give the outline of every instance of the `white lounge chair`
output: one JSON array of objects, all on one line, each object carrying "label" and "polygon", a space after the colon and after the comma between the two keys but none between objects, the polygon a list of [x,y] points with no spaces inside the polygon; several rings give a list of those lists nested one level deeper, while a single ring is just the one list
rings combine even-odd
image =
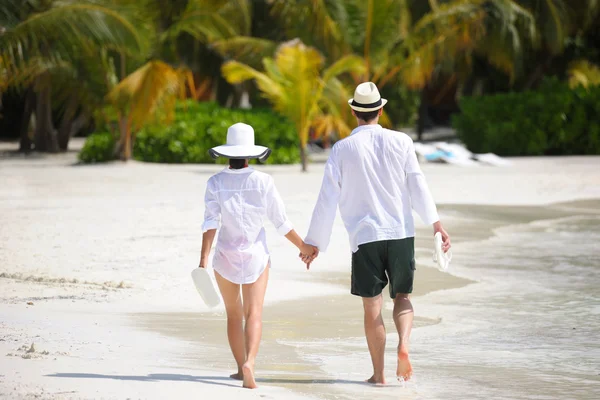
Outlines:
[{"label": "white lounge chair", "polygon": [[433,144],[434,147],[445,152],[449,152],[454,154],[460,158],[466,158],[478,161],[482,163],[494,166],[508,166],[512,164],[510,162],[492,153],[480,154],[473,153],[461,144],[456,144],[444,142],[438,142]]},{"label": "white lounge chair", "polygon": [[434,145],[419,143],[414,143],[416,153],[420,159],[430,162],[439,162],[462,166],[475,166],[479,164],[469,157],[465,157],[461,154],[457,154],[451,151],[438,148]]}]

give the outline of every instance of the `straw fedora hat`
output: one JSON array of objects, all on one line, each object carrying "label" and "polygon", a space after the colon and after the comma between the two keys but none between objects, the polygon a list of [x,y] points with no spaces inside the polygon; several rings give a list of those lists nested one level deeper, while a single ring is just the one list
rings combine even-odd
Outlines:
[{"label": "straw fedora hat", "polygon": [[250,125],[243,123],[236,123],[228,128],[226,144],[212,148],[209,152],[213,158],[223,157],[233,159],[257,159],[262,163],[271,155],[271,150],[267,147],[255,145],[255,139],[254,130]]},{"label": "straw fedora hat", "polygon": [[368,112],[377,110],[383,107],[387,103],[387,99],[382,99],[376,85],[372,82],[366,82],[358,85],[355,91],[353,98],[348,100],[348,103],[353,110],[361,112]]}]

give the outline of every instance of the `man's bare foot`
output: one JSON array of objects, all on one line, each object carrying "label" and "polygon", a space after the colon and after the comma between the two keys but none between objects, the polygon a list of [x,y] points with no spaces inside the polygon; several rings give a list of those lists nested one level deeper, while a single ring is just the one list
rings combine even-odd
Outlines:
[{"label": "man's bare foot", "polygon": [[254,376],[254,370],[253,372],[254,367],[252,363],[247,362],[243,365],[242,369],[243,379],[243,387],[245,388],[254,389],[258,387],[256,384]]},{"label": "man's bare foot", "polygon": [[377,376],[377,378],[374,374],[372,377],[365,381],[368,383],[379,385],[384,385],[386,384],[384,376]]},{"label": "man's bare foot", "polygon": [[237,373],[231,374],[230,377],[231,378],[235,380],[243,380],[243,373],[241,368],[240,368]]},{"label": "man's bare foot", "polygon": [[398,360],[397,371],[396,375],[399,380],[408,381],[412,376],[413,371],[412,366],[409,359],[408,349],[401,346],[398,350]]}]

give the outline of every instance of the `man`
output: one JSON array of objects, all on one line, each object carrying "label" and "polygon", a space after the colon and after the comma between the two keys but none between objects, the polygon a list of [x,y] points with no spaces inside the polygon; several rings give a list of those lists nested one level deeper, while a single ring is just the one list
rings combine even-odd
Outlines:
[{"label": "man", "polygon": [[[323,182],[305,243],[317,246],[319,251],[326,251],[329,243],[338,203],[341,215],[349,235],[352,252],[352,272],[351,293],[362,297],[364,309],[364,327],[374,371],[368,382],[376,384],[384,384],[384,357],[386,333],[381,313],[383,302],[382,291],[389,281],[389,291],[394,303],[393,317],[399,336],[397,374],[398,379],[409,380],[412,374],[408,344],[413,322],[413,308],[408,295],[412,292],[415,267],[414,256],[414,239],[415,233],[412,209],[416,211],[425,224],[433,225],[434,233],[441,232],[444,252],[450,249],[450,239],[439,220],[436,207],[418,163],[411,138],[405,134],[383,128],[377,123],[388,100],[382,99],[375,84],[367,81],[359,85],[349,103],[358,124],[349,137],[335,144],[327,161]],[[310,262],[312,257],[304,257],[305,261]]]}]

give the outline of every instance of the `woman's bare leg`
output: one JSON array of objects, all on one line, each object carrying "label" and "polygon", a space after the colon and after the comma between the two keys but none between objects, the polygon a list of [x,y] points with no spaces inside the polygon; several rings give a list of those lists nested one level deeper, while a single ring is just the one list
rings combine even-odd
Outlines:
[{"label": "woman's bare leg", "polygon": [[245,319],[246,361],[243,366],[243,375],[244,387],[253,389],[257,387],[254,377],[254,367],[255,361],[258,351],[262,333],[262,313],[269,272],[269,267],[267,267],[255,283],[242,285],[242,290]]},{"label": "woman's bare leg", "polygon": [[242,300],[240,292],[240,285],[230,282],[215,271],[215,276],[225,305],[227,316],[227,333],[230,347],[237,364],[238,371],[229,377],[242,381],[243,377],[242,367],[245,361],[246,354],[245,347],[243,325],[243,311]]}]

